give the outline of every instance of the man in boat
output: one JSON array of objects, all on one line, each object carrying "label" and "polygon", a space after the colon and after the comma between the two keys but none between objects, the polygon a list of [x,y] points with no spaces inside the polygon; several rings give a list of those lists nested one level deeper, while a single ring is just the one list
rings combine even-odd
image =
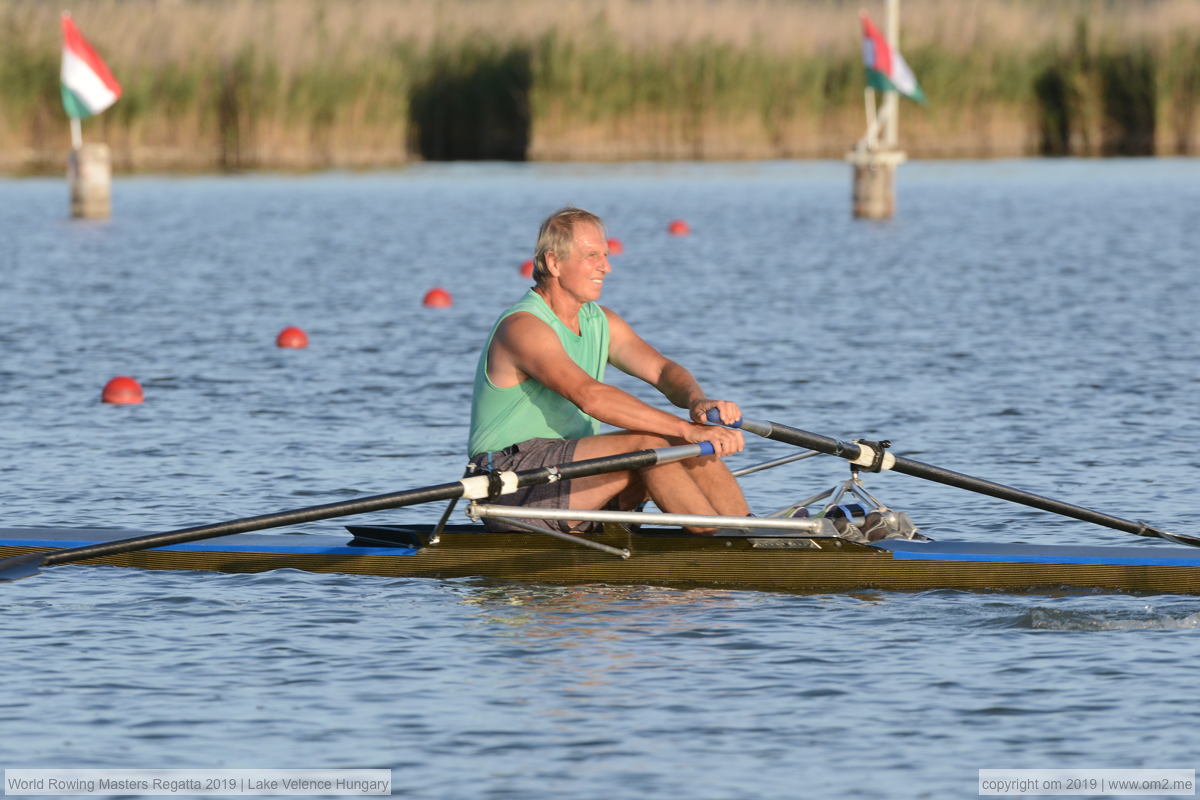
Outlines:
[{"label": "man in boat", "polygon": [[[519,470],[648,449],[710,440],[717,454],[653,467],[544,484],[503,496],[496,502],[534,507],[632,510],[649,498],[667,513],[744,516],[749,513],[742,491],[721,458],[744,449],[741,431],[701,424],[710,409],[716,409],[722,421],[730,424],[742,416],[736,403],[708,398],[692,374],[645,342],[621,316],[597,303],[611,268],[604,222],[588,211],[567,207],[552,214],[540,227],[534,260],[534,288],[500,315],[482,351],[475,374],[469,446],[472,464],[484,469]],[[688,410],[686,418],[661,410],[602,380],[609,364],[656,387],[675,407]],[[531,520],[527,523],[564,530],[590,529],[575,523]],[[619,430],[600,434],[601,422]],[[496,519],[488,524],[500,530],[508,526]],[[696,528],[692,532],[707,533],[712,529]]]}]

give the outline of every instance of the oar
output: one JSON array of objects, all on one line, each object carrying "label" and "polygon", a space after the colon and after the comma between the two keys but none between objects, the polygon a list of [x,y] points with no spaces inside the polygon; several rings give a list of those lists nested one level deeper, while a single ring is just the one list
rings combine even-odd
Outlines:
[{"label": "oar", "polygon": [[509,471],[472,476],[454,482],[218,523],[41,553],[32,553],[0,560],[0,580],[15,580],[37,574],[40,568],[118,554],[272,528],[456,498],[480,499],[514,492],[518,489],[538,484],[624,470],[631,470],[715,453],[709,441],[692,444],[636,451],[515,472]]},{"label": "oar", "polygon": [[[856,443],[846,442],[772,422],[743,419],[730,425],[766,438],[837,456],[864,467],[887,469],[1035,508],[1141,536],[1161,538],[1181,544],[1200,547],[1200,537],[1169,532],[1138,522],[1125,519],[956,472],[890,453],[877,444],[864,442]],[[708,412],[708,421],[720,424],[719,416],[714,408]]]}]

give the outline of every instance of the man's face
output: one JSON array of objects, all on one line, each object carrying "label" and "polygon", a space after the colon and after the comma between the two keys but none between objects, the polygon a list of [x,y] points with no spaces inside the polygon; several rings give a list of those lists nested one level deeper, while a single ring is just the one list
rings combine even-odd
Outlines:
[{"label": "man's face", "polygon": [[608,248],[607,241],[599,227],[589,223],[578,223],[574,226],[572,247],[567,258],[556,261],[560,286],[581,303],[598,300],[601,296],[604,279],[611,270],[608,260]]}]

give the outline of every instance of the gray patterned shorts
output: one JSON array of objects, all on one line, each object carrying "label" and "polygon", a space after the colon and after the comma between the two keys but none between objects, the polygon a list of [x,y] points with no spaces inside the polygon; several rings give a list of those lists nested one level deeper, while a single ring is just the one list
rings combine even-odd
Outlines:
[{"label": "gray patterned shorts", "polygon": [[[503,471],[509,470],[516,471],[534,469],[573,461],[577,440],[534,438],[515,444],[503,450],[480,454],[471,459],[471,464],[487,469],[489,454],[491,458],[491,468]],[[523,488],[512,494],[503,495],[491,502],[495,504],[514,505],[552,509],[569,509],[571,482],[560,480]],[[528,519],[519,521],[532,525],[560,531],[572,531],[571,527],[564,521]],[[518,530],[501,519],[486,519],[485,524],[489,531],[506,531]],[[590,530],[589,523],[584,523],[573,530]]]}]

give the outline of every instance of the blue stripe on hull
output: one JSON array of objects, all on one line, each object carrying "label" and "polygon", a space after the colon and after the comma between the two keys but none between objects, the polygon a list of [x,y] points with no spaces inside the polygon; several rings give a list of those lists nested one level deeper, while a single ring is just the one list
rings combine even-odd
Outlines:
[{"label": "blue stripe on hull", "polygon": [[874,545],[892,553],[895,559],[948,562],[983,562],[1136,566],[1163,566],[1200,567],[1200,549],[1152,545],[1130,547],[1042,545],[959,542],[925,542],[889,540]]},{"label": "blue stripe on hull", "polygon": [[[253,544],[207,543],[203,542],[179,544],[152,549],[166,551],[267,554],[405,556],[412,555],[419,551],[415,548],[399,546],[393,547],[366,547],[339,545],[278,545],[260,542]],[[41,547],[68,548],[93,544],[99,540],[33,539],[5,538],[0,540],[0,546],[15,547]]]},{"label": "blue stripe on hull", "polygon": [[[1200,567],[1200,549],[1151,542],[1138,546],[1087,546],[1008,544],[957,541],[927,541],[887,540],[871,545],[892,554],[896,560],[956,563],[1060,564],[1096,566],[1141,566]],[[282,535],[243,534],[223,539],[180,544],[156,549],[182,552],[349,556],[412,556],[419,549],[403,546],[370,547],[348,546],[343,538],[324,535]],[[0,531],[0,547],[66,548],[136,536],[143,532],[126,530],[88,530],[15,528]],[[299,539],[310,544],[294,544]]]}]

